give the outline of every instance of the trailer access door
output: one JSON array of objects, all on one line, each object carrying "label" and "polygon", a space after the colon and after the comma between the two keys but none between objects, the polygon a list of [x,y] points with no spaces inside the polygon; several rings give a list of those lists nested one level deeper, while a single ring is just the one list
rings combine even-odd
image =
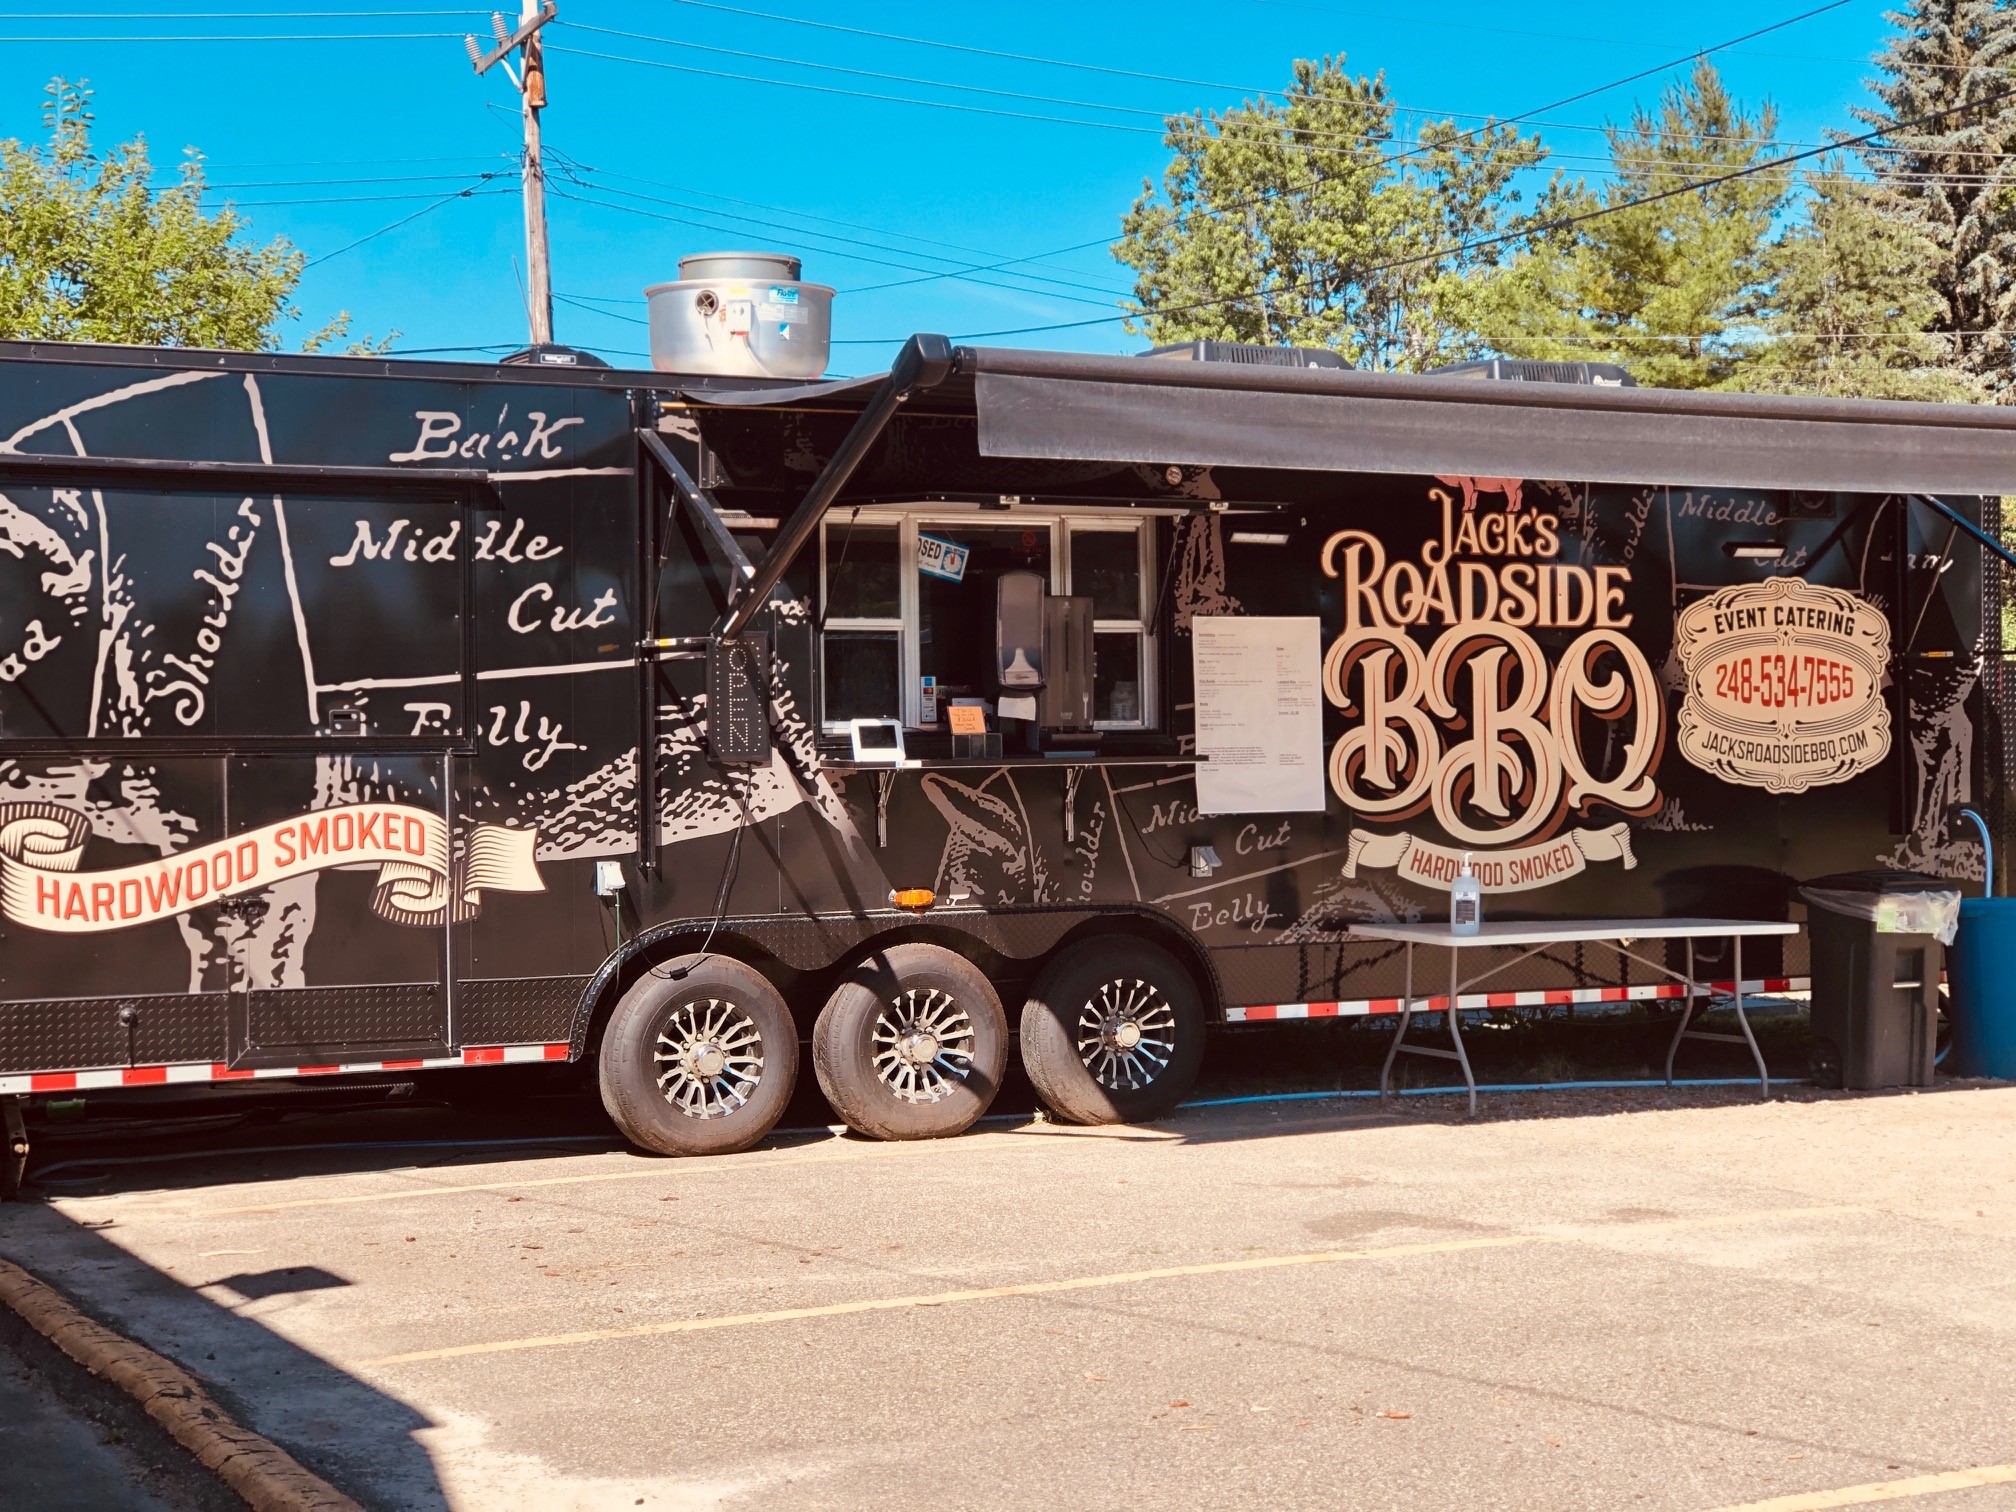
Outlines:
[{"label": "trailer access door", "polygon": [[455,797],[469,747],[468,546],[484,490],[470,475],[0,457],[0,1058],[44,1066],[214,1062],[239,1071],[424,1057],[453,1045],[453,986],[459,934],[487,886],[508,886],[517,858],[511,838],[458,826]]}]

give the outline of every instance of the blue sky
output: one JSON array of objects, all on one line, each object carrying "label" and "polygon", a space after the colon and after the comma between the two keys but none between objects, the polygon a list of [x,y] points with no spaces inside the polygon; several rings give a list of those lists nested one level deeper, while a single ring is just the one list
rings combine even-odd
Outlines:
[{"label": "blue sky", "polygon": [[[644,285],[672,278],[685,252],[758,246],[800,253],[808,278],[837,286],[835,372],[873,372],[911,330],[962,336],[1109,316],[1129,281],[1104,249],[1142,182],[1165,166],[1158,117],[1284,87],[1292,59],[1344,51],[1354,71],[1383,71],[1398,103],[1456,117],[1517,114],[1816,8],[1824,0],[1710,1],[1659,10],[1592,3],[1513,8],[1477,0],[1255,0],[937,5],[911,0],[560,1],[561,24],[549,29],[547,141],[591,188],[554,179],[552,242],[559,339],[642,367]],[[501,76],[473,77],[459,34],[488,31],[488,14],[377,0],[344,9],[323,0],[133,0],[90,13],[0,5],[0,136],[37,137],[40,89],[53,74],[92,81],[102,142],[145,133],[161,166],[194,144],[261,236],[284,235],[315,258],[298,291],[302,331],[347,308],[359,333],[399,332],[398,350],[522,343],[522,222],[514,192],[459,198],[355,247],[349,244],[464,187],[490,191],[515,184],[516,94]],[[1888,34],[1881,4],[1857,0],[1714,56],[1739,99],[1776,101],[1786,143],[1813,144],[1867,100],[1868,57]],[[1599,170],[1600,126],[1656,95],[1664,74],[1548,114],[1542,132],[1571,174]],[[1143,344],[1113,321],[1001,339],[1002,343],[1124,353]],[[1055,252],[989,282],[930,274]],[[986,50],[958,51],[768,19],[790,17]],[[1051,66],[984,53],[1019,53],[1159,78]],[[344,40],[112,40],[226,35]],[[677,40],[683,47],[610,35],[591,26]]]}]

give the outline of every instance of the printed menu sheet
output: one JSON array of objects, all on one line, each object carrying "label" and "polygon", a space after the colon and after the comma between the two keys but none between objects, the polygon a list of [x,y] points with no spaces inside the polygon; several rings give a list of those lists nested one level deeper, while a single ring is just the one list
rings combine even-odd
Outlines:
[{"label": "printed menu sheet", "polygon": [[1320,628],[1316,616],[1287,617],[1197,617],[1192,623],[1197,754],[1208,759],[1196,769],[1197,806],[1205,814],[1320,812],[1326,807],[1320,693]]}]

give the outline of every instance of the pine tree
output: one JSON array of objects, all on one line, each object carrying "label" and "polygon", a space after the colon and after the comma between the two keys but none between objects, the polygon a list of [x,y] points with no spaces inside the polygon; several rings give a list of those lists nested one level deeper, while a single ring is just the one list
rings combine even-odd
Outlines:
[{"label": "pine tree", "polygon": [[[1887,130],[1883,140],[1862,150],[1869,165],[1897,196],[1915,206],[1941,257],[1932,279],[1942,307],[1931,329],[1952,339],[1957,364],[1985,384],[2001,402],[2016,402],[2016,199],[2016,97],[2008,93],[2016,79],[2016,14],[2001,0],[1912,0],[1888,18],[1899,30],[1875,61],[1884,76],[1872,85],[1881,107],[1855,112],[1868,126]],[[1914,126],[1905,125],[1981,100],[1981,107]]]},{"label": "pine tree", "polygon": [[1427,122],[1401,151],[1382,78],[1351,77],[1339,57],[1296,61],[1292,85],[1278,100],[1264,99],[1230,110],[1170,117],[1164,143],[1173,153],[1159,193],[1148,183],[1125,218],[1112,254],[1137,272],[1129,326],[1162,343],[1202,338],[1334,348],[1359,367],[1420,369],[1472,354],[1476,346],[1443,309],[1465,276],[1498,260],[1501,248],[1443,252],[1523,225],[1516,179],[1546,155],[1536,139],[1499,125],[1460,131],[1450,122]]},{"label": "pine tree", "polygon": [[1980,400],[1978,383],[1951,363],[1951,340],[1928,330],[1945,308],[1931,276],[1943,263],[1943,256],[1914,207],[1889,186],[1855,180],[1831,160],[1807,177],[1803,214],[1770,249],[1772,281],[1763,320],[1765,343],[1727,386],[1757,391],[1940,401]]},{"label": "pine tree", "polygon": [[1731,174],[1768,159],[1777,117],[1768,102],[1751,114],[1729,96],[1713,66],[1703,59],[1685,84],[1666,90],[1656,111],[1636,110],[1629,125],[1608,130],[1613,178],[1599,193],[1578,185],[1561,193],[1555,211],[1571,215],[1603,208],[1607,213],[1544,235],[1501,271],[1473,281],[1463,292],[1461,313],[1491,348],[1512,356],[1617,362],[1651,387],[1702,388],[1728,384],[1755,353],[1772,275],[1771,232],[1790,196],[1791,170],[1763,171],[1700,189],[1670,194],[1696,181]]}]

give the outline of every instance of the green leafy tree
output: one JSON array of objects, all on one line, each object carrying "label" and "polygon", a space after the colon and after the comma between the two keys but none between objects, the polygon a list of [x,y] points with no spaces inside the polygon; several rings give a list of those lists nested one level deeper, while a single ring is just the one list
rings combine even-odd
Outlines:
[{"label": "green leafy tree", "polygon": [[1853,180],[1834,162],[1807,177],[1805,213],[1771,248],[1772,285],[1763,323],[1765,346],[1737,375],[1745,389],[1838,396],[1953,401],[1983,398],[1978,380],[1953,365],[1951,341],[1930,331],[1947,307],[1934,282],[1946,259],[1914,207],[1889,186]]},{"label": "green leafy tree", "polygon": [[1279,100],[1263,99],[1231,110],[1170,117],[1165,142],[1173,154],[1159,193],[1149,182],[1126,217],[1113,255],[1137,272],[1129,327],[1161,343],[1203,338],[1334,348],[1359,367],[1420,369],[1473,353],[1476,344],[1443,313],[1461,279],[1498,261],[1502,246],[1460,252],[1459,244],[1515,231],[1532,217],[1519,215],[1515,177],[1545,157],[1539,141],[1502,126],[1467,133],[1446,122],[1424,125],[1414,143],[1395,152],[1394,110],[1381,78],[1350,77],[1341,57],[1296,61],[1292,85]]},{"label": "green leafy tree", "polygon": [[1977,377],[2003,402],[2016,401],[2016,159],[2016,97],[2007,93],[2016,82],[2016,12],[2003,0],[1910,0],[1887,18],[1898,30],[1875,60],[1883,75],[1873,86],[1879,107],[1855,112],[1866,125],[1886,131],[1881,141],[1861,150],[1867,163],[1903,203],[1914,207],[1942,256],[1931,277],[1941,305],[1931,329],[1952,339],[1958,365]]},{"label": "green leafy tree", "polygon": [[1558,189],[1552,211],[1571,223],[1540,232],[1501,268],[1461,285],[1451,311],[1493,349],[1517,357],[1620,362],[1644,384],[1681,389],[1727,385],[1756,353],[1765,334],[1760,324],[1775,269],[1771,231],[1791,196],[1791,171],[1764,171],[1699,188],[1687,187],[1767,161],[1778,117],[1769,103],[1750,114],[1728,95],[1714,67],[1703,59],[1686,83],[1666,90],[1656,111],[1638,109],[1628,125],[1607,132],[1614,174],[1600,192],[1579,184]]},{"label": "green leafy tree", "polygon": [[[306,261],[283,237],[259,247],[241,240],[246,221],[230,206],[206,217],[200,206],[206,188],[202,159],[192,151],[184,160],[178,182],[165,190],[149,187],[153,171],[144,137],[100,153],[91,144],[90,90],[58,79],[45,88],[47,141],[30,147],[15,139],[0,141],[0,337],[254,350],[277,348],[281,324],[300,318],[290,299]],[[348,328],[347,312],[305,340],[302,350],[313,351],[341,337]]]}]

